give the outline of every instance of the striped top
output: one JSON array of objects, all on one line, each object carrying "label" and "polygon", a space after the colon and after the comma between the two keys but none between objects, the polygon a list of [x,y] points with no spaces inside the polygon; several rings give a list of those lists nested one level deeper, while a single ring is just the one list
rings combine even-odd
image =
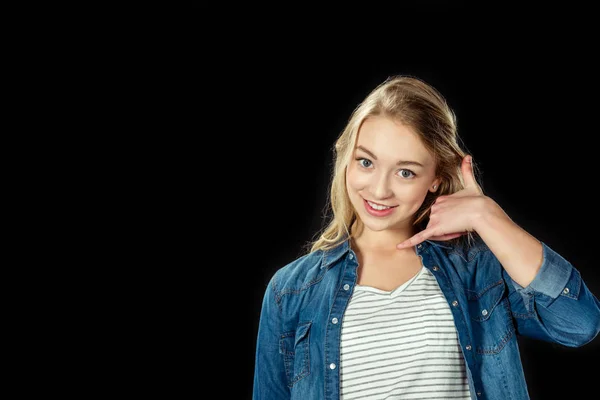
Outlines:
[{"label": "striped top", "polygon": [[344,400],[367,399],[371,400],[386,399],[459,399],[470,400],[470,395],[466,368],[450,308],[435,278],[428,269],[423,266],[419,273],[393,291],[385,291],[369,286],[356,285],[343,319],[341,330],[340,377],[340,398]]}]

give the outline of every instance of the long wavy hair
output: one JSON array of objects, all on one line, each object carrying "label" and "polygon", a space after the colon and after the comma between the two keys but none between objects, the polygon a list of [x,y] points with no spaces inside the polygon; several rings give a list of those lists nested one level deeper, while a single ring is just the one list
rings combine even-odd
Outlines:
[{"label": "long wavy hair", "polygon": [[[430,209],[438,196],[452,194],[464,188],[461,171],[461,162],[466,154],[465,147],[457,133],[457,118],[440,92],[419,78],[403,75],[390,77],[380,84],[356,107],[335,143],[334,151],[334,164],[329,189],[328,203],[324,215],[328,221],[322,230],[315,235],[316,239],[309,242],[305,247],[308,252],[331,249],[351,236],[353,224],[362,224],[348,197],[345,178],[345,171],[352,158],[358,135],[359,128],[365,119],[372,116],[385,116],[411,127],[420,137],[425,147],[433,154],[436,165],[436,176],[441,178],[439,189],[434,193],[428,192],[421,206],[414,216],[413,224],[418,232],[426,228],[429,219]],[[447,241],[449,246],[465,240],[471,244],[474,233],[470,232],[462,236]],[[474,174],[478,168],[473,164]]]}]

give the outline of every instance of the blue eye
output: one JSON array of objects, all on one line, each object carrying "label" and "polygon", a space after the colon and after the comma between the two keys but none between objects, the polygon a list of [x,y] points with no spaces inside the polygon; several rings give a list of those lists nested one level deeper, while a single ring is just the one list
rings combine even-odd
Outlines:
[{"label": "blue eye", "polygon": [[[400,169],[400,174],[403,178],[410,179],[415,176],[416,176],[416,174],[410,170],[406,169],[402,169],[401,171]],[[403,173],[408,173],[409,175],[407,176]]]},{"label": "blue eye", "polygon": [[[416,177],[417,176],[413,171],[406,169],[401,169],[400,171],[399,169],[400,176],[405,179],[412,179]],[[372,162],[368,159],[360,157],[356,158],[356,159],[359,163],[360,166],[367,169],[371,167],[372,166]]]},{"label": "blue eye", "polygon": [[[371,161],[365,158],[356,158],[356,159],[362,167],[369,168],[369,166],[371,163]],[[365,162],[369,164],[365,165],[365,163],[362,162]]]}]

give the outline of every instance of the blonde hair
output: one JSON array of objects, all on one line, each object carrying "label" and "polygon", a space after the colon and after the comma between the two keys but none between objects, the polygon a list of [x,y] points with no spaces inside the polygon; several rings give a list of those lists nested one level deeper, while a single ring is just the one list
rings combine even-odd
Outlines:
[{"label": "blonde hair", "polygon": [[[351,236],[351,229],[354,223],[360,222],[347,194],[345,178],[345,171],[352,157],[360,126],[368,116],[385,116],[411,127],[420,137],[425,147],[433,154],[436,164],[436,176],[441,178],[439,189],[434,193],[428,192],[424,202],[415,215],[413,223],[419,232],[425,228],[429,220],[430,209],[438,196],[452,194],[464,188],[461,171],[461,161],[466,154],[461,146],[458,134],[456,117],[444,98],[436,89],[422,80],[411,76],[393,76],[377,86],[352,113],[347,124],[335,142],[333,171],[329,189],[328,207],[331,212],[328,225],[318,234],[318,238],[305,245],[309,252],[333,248],[341,242]],[[451,243],[461,241],[466,237],[470,244],[473,233],[447,241]],[[473,164],[474,173],[477,167]]]}]

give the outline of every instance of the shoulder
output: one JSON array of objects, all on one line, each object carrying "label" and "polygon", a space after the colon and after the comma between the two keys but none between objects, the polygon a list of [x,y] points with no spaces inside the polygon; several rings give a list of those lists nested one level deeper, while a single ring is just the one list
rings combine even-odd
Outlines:
[{"label": "shoulder", "polygon": [[272,288],[277,295],[302,291],[320,282],[328,271],[335,266],[345,253],[349,252],[349,246],[346,241],[329,250],[317,250],[299,257],[280,268],[275,272],[271,280]]},{"label": "shoulder", "polygon": [[275,290],[280,289],[280,288],[297,282],[301,282],[305,281],[306,277],[310,275],[316,270],[319,270],[323,259],[323,252],[319,249],[318,251],[312,252],[299,257],[278,269],[275,273],[273,278],[274,282]]},{"label": "shoulder", "polygon": [[432,245],[430,248],[437,252],[444,252],[449,257],[458,257],[467,263],[482,256],[494,255],[483,240],[475,232],[470,239],[465,236],[461,237],[460,240],[454,241],[450,243],[441,241],[429,241]]}]

